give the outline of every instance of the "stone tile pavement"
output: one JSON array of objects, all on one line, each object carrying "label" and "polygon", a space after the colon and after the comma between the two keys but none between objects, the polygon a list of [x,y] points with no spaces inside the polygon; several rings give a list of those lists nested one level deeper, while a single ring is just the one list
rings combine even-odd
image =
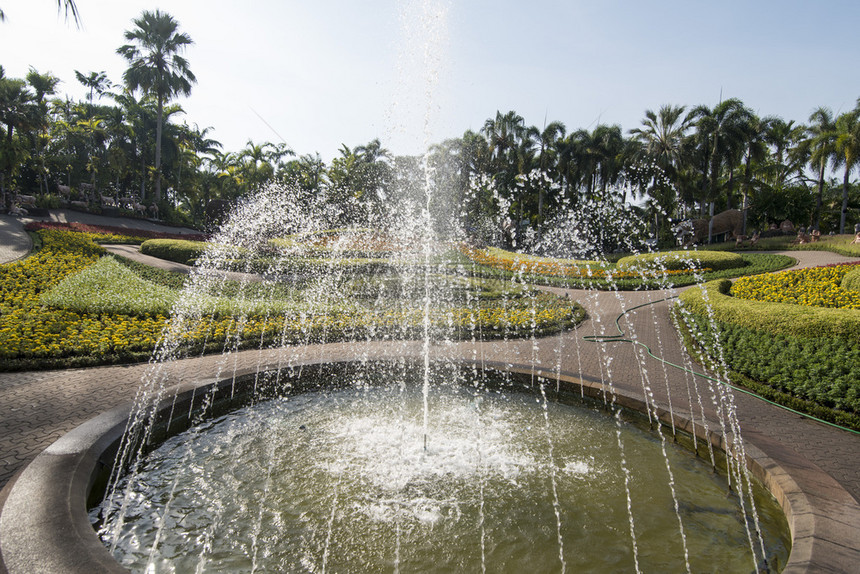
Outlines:
[{"label": "stone tile pavement", "polygon": [[23,222],[20,218],[14,217],[10,215],[0,214],[0,264],[15,261],[27,256],[32,248],[32,242],[28,234],[24,231]]}]

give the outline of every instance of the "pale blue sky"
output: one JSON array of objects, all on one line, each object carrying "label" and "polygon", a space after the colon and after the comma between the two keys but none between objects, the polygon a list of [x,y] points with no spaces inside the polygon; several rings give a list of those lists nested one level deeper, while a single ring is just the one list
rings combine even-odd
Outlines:
[{"label": "pale blue sky", "polygon": [[620,124],[625,131],[638,126],[645,111],[666,103],[715,105],[722,97],[739,97],[755,111],[804,122],[815,107],[825,105],[837,112],[852,108],[860,94],[859,2],[852,0],[727,0],[719,1],[677,0],[507,1],[473,0],[381,1],[174,0],[162,2],[76,0],[84,23],[80,31],[57,17],[55,0],[0,0],[7,19],[0,27],[0,61],[9,77],[23,77],[30,66],[62,78],[61,91],[80,99],[85,93],[73,73],[105,70],[114,82],[119,82],[126,63],[114,51],[124,42],[123,33],[143,10],[159,7],[173,15],[196,43],[186,55],[199,81],[190,98],[180,100],[189,123],[212,127],[228,151],[240,149],[248,141],[279,141],[278,133],[298,154],[318,152],[329,161],[343,142],[353,148],[377,137],[394,153],[419,153],[427,143],[461,135],[467,129],[477,130],[497,111],[515,110],[531,125],[543,126],[544,119],[564,121],[569,131],[602,123]]}]

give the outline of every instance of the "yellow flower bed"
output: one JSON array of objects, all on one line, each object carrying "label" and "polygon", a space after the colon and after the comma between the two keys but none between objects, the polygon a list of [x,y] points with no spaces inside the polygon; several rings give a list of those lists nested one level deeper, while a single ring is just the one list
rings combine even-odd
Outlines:
[{"label": "yellow flower bed", "polygon": [[860,293],[839,288],[842,278],[849,272],[857,268],[857,265],[836,265],[787,271],[771,274],[745,277],[737,279],[731,289],[730,294],[737,298],[757,301],[787,303],[816,307],[826,307],[844,309],[860,309]]},{"label": "yellow flower bed", "polygon": [[[22,261],[0,266],[0,362],[36,360],[40,364],[55,364],[43,360],[84,357],[90,364],[127,360],[152,351],[169,325],[167,316],[161,312],[130,315],[118,313],[75,311],[41,304],[39,298],[67,277],[94,265],[105,251],[86,234],[44,229],[38,231],[43,241],[43,250]],[[283,335],[286,342],[372,336],[414,336],[423,326],[422,308],[404,305],[393,310],[331,305],[315,312],[311,310],[267,315],[256,314],[241,318],[230,316],[206,316],[181,327],[182,347],[214,350],[233,345],[256,345],[263,341],[278,343]],[[480,329],[525,334],[566,327],[582,319],[584,311],[572,301],[543,294],[532,297],[493,300],[476,309],[449,304],[431,310],[431,327],[451,333],[456,330]]]}]

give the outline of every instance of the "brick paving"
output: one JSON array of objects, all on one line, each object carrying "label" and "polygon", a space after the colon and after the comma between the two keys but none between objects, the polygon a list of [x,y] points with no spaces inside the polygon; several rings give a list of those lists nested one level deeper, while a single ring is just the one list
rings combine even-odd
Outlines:
[{"label": "brick paving", "polygon": [[[650,301],[654,304],[626,314],[621,324],[627,335],[650,346],[654,354],[679,364],[686,360],[668,315],[669,302],[660,300],[676,292],[611,292],[571,291],[567,293],[581,301],[589,313],[588,319],[574,330],[535,341],[494,341],[478,344],[465,343],[433,346],[436,355],[535,365],[549,371],[558,370],[593,381],[604,380],[630,394],[650,395],[661,407],[668,407],[670,396],[673,410],[689,418],[692,406],[687,402],[687,389],[695,383],[687,375],[637,351],[633,345],[622,343],[592,343],[582,340],[583,335],[615,335],[615,319],[622,311]],[[140,380],[151,366],[145,364],[40,372],[0,373],[0,487],[59,436],[97,414],[132,400]],[[856,499],[860,501],[860,435],[829,427],[788,412],[741,393],[733,393],[743,434],[769,439],[823,469]],[[289,348],[275,351],[244,351],[228,356],[208,356],[182,360],[170,366],[170,381],[177,384],[192,378],[209,378],[238,369],[247,369],[284,364],[310,357],[417,355],[421,345],[363,342]],[[801,266],[811,266],[852,260],[829,252],[791,252]],[[4,238],[6,218],[0,215],[0,238]],[[695,384],[707,395],[706,383],[699,379]],[[712,422],[716,415],[709,407],[705,414]],[[695,420],[699,420],[698,410],[693,410]],[[15,230],[16,220],[7,226]]]}]

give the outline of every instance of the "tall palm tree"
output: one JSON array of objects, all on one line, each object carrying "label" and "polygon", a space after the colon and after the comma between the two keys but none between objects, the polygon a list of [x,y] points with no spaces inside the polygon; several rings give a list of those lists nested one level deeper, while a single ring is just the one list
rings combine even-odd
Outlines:
[{"label": "tall palm tree", "polygon": [[94,92],[100,97],[108,90],[111,88],[112,84],[104,71],[98,72],[91,71],[88,75],[84,75],[81,71],[75,70],[76,79],[83,85],[89,89],[89,93],[87,99],[92,104]]},{"label": "tall palm tree", "polygon": [[49,73],[41,74],[35,69],[31,67],[27,77],[27,81],[33,90],[38,113],[37,130],[34,139],[34,149],[39,172],[40,190],[44,184],[44,191],[48,193],[48,171],[45,164],[44,150],[48,142],[48,130],[49,126],[48,103],[45,97],[56,93],[56,87],[61,80]]},{"label": "tall palm tree", "polygon": [[[684,115],[686,107],[668,104],[660,107],[658,111],[646,110],[641,128],[635,128],[629,131],[635,140],[641,144],[641,153],[640,164],[646,179],[643,183],[648,186],[647,191],[653,201],[661,208],[656,211],[671,215],[677,206],[677,191],[681,186],[681,172],[685,164],[684,141],[690,128],[690,118]],[[669,230],[664,219],[662,225],[658,224],[663,230]]]},{"label": "tall palm tree", "polygon": [[744,168],[742,188],[742,202],[741,207],[743,214],[742,234],[747,235],[747,227],[749,199],[752,187],[753,173],[753,164],[764,161],[768,154],[768,136],[770,127],[778,118],[767,117],[762,118],[752,112],[748,119],[746,147],[744,151]]},{"label": "tall palm tree", "polygon": [[808,147],[810,167],[817,172],[817,190],[814,223],[815,228],[819,229],[825,179],[825,173],[827,166],[835,152],[834,146],[836,137],[836,128],[832,112],[828,107],[818,107],[809,117],[810,124],[807,128],[807,135],[806,146]]},{"label": "tall palm tree", "polygon": [[154,12],[144,11],[141,16],[133,21],[137,28],[125,32],[125,39],[132,43],[121,46],[117,51],[121,55],[129,62],[129,67],[122,76],[129,89],[133,91],[139,89],[143,92],[151,95],[156,99],[157,109],[155,160],[155,201],[161,200],[161,154],[164,106],[166,102],[179,95],[190,95],[192,84],[197,81],[187,61],[180,53],[193,42],[187,34],[178,32],[179,24],[168,14],[158,10]]},{"label": "tall palm tree", "polygon": [[38,120],[35,98],[23,80],[6,77],[2,66],[0,66],[0,137],[0,155],[0,192],[5,193],[7,183],[29,154],[27,149],[21,144],[20,139],[13,138],[17,130],[21,134],[27,133]]},{"label": "tall palm tree", "polygon": [[835,142],[834,167],[844,167],[842,204],[841,209],[839,234],[845,233],[845,229],[848,205],[850,183],[849,179],[851,171],[860,165],[860,98],[854,109],[839,116],[835,122],[837,136]]},{"label": "tall palm tree", "polygon": [[[555,162],[554,158],[557,154],[559,140],[564,139],[566,132],[566,128],[564,124],[557,121],[553,121],[546,125],[539,135],[540,147],[538,159],[540,171],[545,174]],[[545,186],[540,185],[538,195],[538,217],[539,223],[543,221]]]},{"label": "tall palm tree", "polygon": [[747,130],[751,113],[737,97],[719,102],[712,110],[706,106],[699,106],[690,112],[695,122],[697,132],[696,137],[702,162],[702,191],[700,199],[704,210],[704,204],[717,199],[719,177],[724,166],[728,171],[729,178],[726,193],[727,207],[730,207],[733,188],[733,175],[740,162],[748,135]]}]

